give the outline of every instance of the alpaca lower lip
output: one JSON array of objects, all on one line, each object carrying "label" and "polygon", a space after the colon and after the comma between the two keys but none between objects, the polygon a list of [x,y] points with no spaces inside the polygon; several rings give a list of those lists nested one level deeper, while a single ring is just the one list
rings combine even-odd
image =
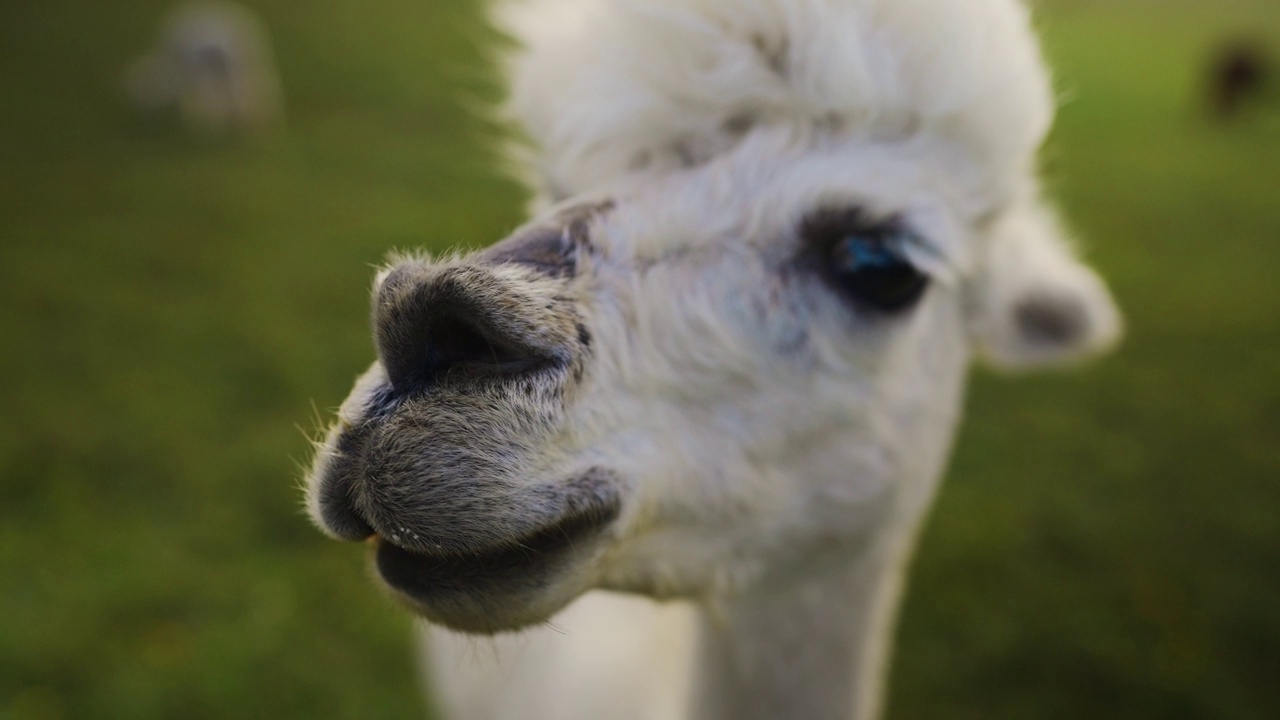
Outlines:
[{"label": "alpaca lower lip", "polygon": [[405,596],[420,611],[431,617],[436,606],[470,602],[490,603],[509,593],[521,593],[540,583],[567,565],[580,549],[584,549],[610,525],[617,515],[617,507],[569,516],[528,536],[495,549],[478,553],[448,554],[428,554],[408,550],[385,538],[377,536],[375,559],[379,574],[388,586]]}]

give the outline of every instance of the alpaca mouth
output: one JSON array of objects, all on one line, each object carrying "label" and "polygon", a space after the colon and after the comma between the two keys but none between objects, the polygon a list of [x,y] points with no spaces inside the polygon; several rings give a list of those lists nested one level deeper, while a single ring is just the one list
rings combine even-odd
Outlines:
[{"label": "alpaca mouth", "polygon": [[560,555],[596,535],[617,515],[613,512],[608,514],[586,514],[565,519],[522,539],[489,551],[471,554],[431,554],[413,551],[377,535],[377,562],[380,573],[392,586],[417,598],[429,597],[443,590],[449,590],[467,582],[496,582],[507,576],[523,574],[554,561]]},{"label": "alpaca mouth", "polygon": [[568,515],[520,539],[477,553],[428,553],[408,549],[382,536],[375,536],[375,563],[382,580],[415,611],[429,619],[459,630],[474,632],[490,632],[522,626],[534,620],[522,618],[521,607],[529,604],[527,596],[551,585],[554,578],[574,566],[576,561],[591,551],[619,513],[617,504]]}]

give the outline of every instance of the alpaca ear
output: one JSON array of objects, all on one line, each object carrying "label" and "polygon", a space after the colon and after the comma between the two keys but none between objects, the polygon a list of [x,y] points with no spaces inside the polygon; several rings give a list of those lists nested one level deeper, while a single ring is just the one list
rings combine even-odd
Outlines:
[{"label": "alpaca ear", "polygon": [[974,286],[971,327],[980,354],[998,368],[1017,369],[1064,365],[1100,354],[1114,345],[1121,335],[1122,320],[1108,289],[1096,273],[1075,257],[1054,215],[1040,202],[1032,202],[1007,210],[992,226],[986,256]]}]

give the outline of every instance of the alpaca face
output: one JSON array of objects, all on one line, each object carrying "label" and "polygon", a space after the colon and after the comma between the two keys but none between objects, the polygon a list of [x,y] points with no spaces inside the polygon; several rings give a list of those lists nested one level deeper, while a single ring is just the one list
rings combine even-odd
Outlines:
[{"label": "alpaca face", "polygon": [[494,247],[457,260],[405,259],[380,274],[374,293],[373,323],[378,358],[345,402],[308,479],[310,507],[320,527],[346,540],[375,536],[378,574],[407,604],[431,620],[467,631],[492,632],[540,622],[588,588],[603,587],[665,597],[728,594],[835,560],[857,545],[873,542],[885,526],[919,516],[932,495],[954,432],[966,368],[974,350],[1010,364],[1058,361],[1101,347],[1116,334],[1115,311],[1096,276],[1068,256],[1039,205],[1015,199],[993,211],[958,194],[944,154],[911,142],[893,145],[826,128],[804,133],[759,131],[704,165],[672,173],[628,176],[600,195],[570,200]]}]

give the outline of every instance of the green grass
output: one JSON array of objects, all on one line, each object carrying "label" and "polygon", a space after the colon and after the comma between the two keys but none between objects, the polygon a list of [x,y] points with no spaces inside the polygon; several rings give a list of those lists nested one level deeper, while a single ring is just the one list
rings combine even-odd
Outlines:
[{"label": "green grass", "polygon": [[[275,33],[290,104],[289,133],[249,146],[219,147],[131,121],[114,94],[119,69],[149,38],[162,1],[11,3],[0,35],[0,378],[0,718],[408,718],[422,715],[407,642],[409,621],[368,583],[362,548],[327,542],[302,517],[295,485],[315,415],[342,400],[354,375],[371,359],[364,294],[371,268],[390,247],[479,244],[499,237],[520,220],[521,192],[493,172],[483,129],[462,107],[490,93],[478,68],[483,35],[468,3],[422,0],[272,0],[256,3]],[[1272,109],[1227,132],[1201,122],[1195,97],[1206,48],[1235,27],[1280,36],[1280,11],[1265,0],[1223,2],[1060,0],[1047,2],[1042,22],[1067,103],[1045,158],[1052,187],[1127,311],[1130,335],[1118,356],[1077,374],[1011,379],[978,374],[952,474],[926,533],[904,615],[892,688],[892,718],[1275,718],[1280,708],[1280,321],[1276,242],[1280,237],[1280,111]]]}]

